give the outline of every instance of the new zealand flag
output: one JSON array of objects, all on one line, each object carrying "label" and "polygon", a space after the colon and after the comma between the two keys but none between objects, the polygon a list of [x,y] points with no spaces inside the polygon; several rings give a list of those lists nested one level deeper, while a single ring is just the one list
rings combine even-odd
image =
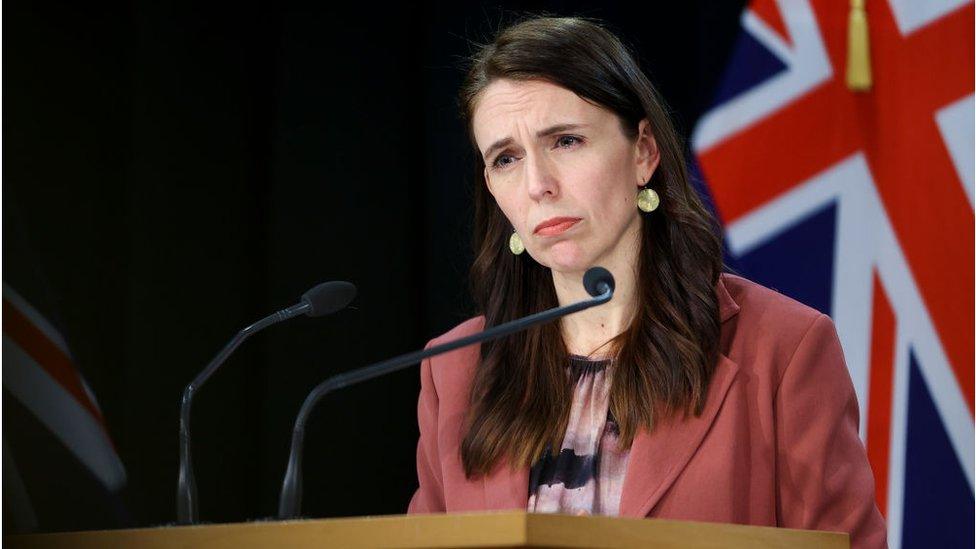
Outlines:
[{"label": "new zealand flag", "polygon": [[861,432],[876,479],[878,506],[887,521],[890,547],[973,547],[974,487],[974,13],[972,2],[953,0],[867,0],[872,88],[853,92],[845,83],[851,3],[835,0],[753,0],[740,18],[742,29],[713,107],[703,116],[692,135],[697,168],[724,227],[730,264],[743,274],[833,316],[860,402]]}]

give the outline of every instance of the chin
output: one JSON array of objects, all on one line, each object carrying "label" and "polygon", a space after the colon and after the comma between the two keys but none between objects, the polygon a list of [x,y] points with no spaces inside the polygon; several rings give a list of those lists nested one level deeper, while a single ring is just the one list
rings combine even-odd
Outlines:
[{"label": "chin", "polygon": [[566,240],[554,244],[541,252],[537,262],[556,272],[567,273],[582,272],[592,266],[592,254],[587,253],[576,243],[572,241]]}]

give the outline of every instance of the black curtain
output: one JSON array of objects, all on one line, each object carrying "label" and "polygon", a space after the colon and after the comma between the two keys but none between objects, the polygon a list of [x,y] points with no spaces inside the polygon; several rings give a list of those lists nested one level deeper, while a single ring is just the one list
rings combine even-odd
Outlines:
[{"label": "black curtain", "polygon": [[[3,178],[3,278],[49,318],[67,339],[77,366],[95,392],[128,475],[123,514],[88,504],[80,495],[29,485],[43,531],[165,524],[175,520],[178,404],[181,390],[239,328],[294,301],[320,280],[349,280],[360,288],[354,307],[328,318],[296,320],[270,329],[247,342],[199,393],[193,412],[195,459],[203,521],[241,521],[274,515],[294,415],[309,389],[329,375],[412,350],[475,313],[466,292],[471,216],[467,141],[456,111],[455,94],[473,43],[488,41],[493,29],[525,11],[601,18],[638,52],[643,67],[661,90],[686,137],[710,99],[735,37],[743,1],[622,3],[597,7],[579,2],[476,3],[467,1],[337,6],[326,3],[137,1],[112,5],[43,0],[4,3]],[[309,424],[305,460],[305,515],[316,517],[403,513],[415,486],[417,369],[412,369],[339,392],[324,401]],[[9,447],[18,462],[40,459],[25,448]],[[45,512],[45,500],[86,513]],[[5,433],[25,427],[5,420]],[[4,411],[16,405],[4,393]]]}]

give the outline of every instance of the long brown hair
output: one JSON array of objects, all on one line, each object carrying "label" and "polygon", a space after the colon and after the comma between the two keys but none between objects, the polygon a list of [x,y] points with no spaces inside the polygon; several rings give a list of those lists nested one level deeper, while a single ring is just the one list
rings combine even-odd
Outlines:
[{"label": "long brown hair", "polygon": [[[717,354],[720,326],[715,286],[722,268],[721,244],[715,222],[688,181],[682,146],[658,94],[620,39],[594,21],[578,18],[535,17],[500,30],[493,42],[480,47],[473,57],[459,98],[473,144],[471,122],[479,95],[494,79],[541,79],[563,87],[618,114],[626,134],[636,140],[640,120],[648,119],[660,153],[660,162],[649,184],[662,198],[658,209],[642,217],[641,249],[637,266],[636,313],[629,327],[610,343],[615,359],[609,406],[620,427],[620,443],[629,446],[639,428],[652,429],[656,421],[679,412],[701,414]],[[568,420],[573,384],[567,373],[568,353],[556,322],[482,345],[480,362],[475,373],[461,455],[467,477],[488,473],[505,457],[512,467],[530,465],[548,448],[558,453]],[[515,256],[507,250],[511,226],[487,190],[483,177],[484,163],[476,148],[474,259],[470,275],[473,296],[489,327],[558,305],[550,270],[525,255]]]}]

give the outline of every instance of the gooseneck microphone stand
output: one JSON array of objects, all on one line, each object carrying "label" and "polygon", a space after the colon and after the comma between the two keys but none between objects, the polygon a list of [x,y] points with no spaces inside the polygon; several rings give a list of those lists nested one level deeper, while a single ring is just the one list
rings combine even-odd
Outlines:
[{"label": "gooseneck microphone stand", "polygon": [[311,412],[322,397],[336,390],[403,369],[430,357],[466,346],[498,338],[577,312],[608,302],[613,297],[614,281],[612,276],[605,268],[593,267],[587,271],[584,277],[584,285],[587,291],[594,298],[565,306],[549,309],[444,344],[392,358],[372,365],[330,377],[313,389],[301,407],[293,428],[289,458],[279,500],[278,518],[284,520],[297,518],[300,514],[302,494],[302,459],[305,424]]},{"label": "gooseneck microphone stand", "polygon": [[179,434],[180,446],[180,460],[177,493],[177,522],[184,525],[195,524],[198,520],[198,503],[196,483],[192,465],[190,422],[191,405],[196,392],[248,337],[270,326],[303,314],[312,317],[327,315],[345,308],[356,295],[355,285],[342,281],[333,281],[317,285],[305,293],[299,303],[274,313],[240,330],[195,378],[184,389],[181,401]]}]

